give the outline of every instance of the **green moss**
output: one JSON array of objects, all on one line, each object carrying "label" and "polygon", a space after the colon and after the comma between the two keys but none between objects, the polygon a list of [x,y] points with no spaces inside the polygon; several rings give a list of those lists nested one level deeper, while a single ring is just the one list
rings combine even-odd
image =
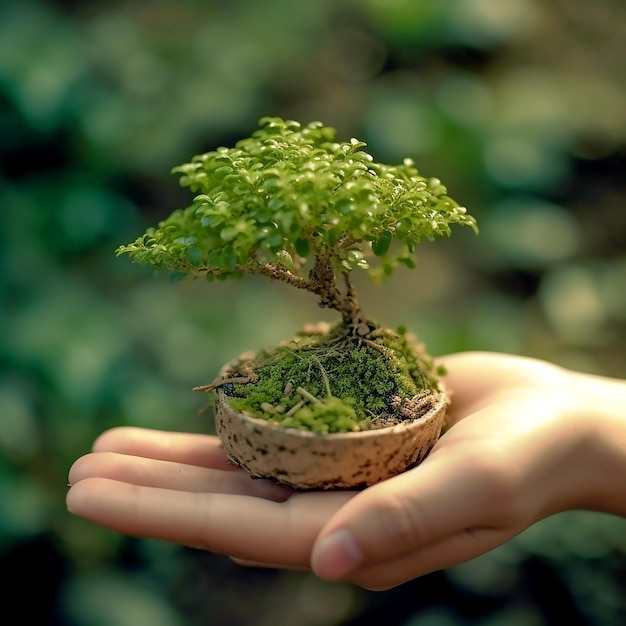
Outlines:
[{"label": "green moss", "polygon": [[431,360],[422,350],[420,345],[402,329],[398,332],[381,329],[372,324],[364,338],[345,326],[339,325],[324,334],[300,335],[270,351],[264,351],[238,363],[232,371],[234,381],[243,376],[247,379],[252,371],[253,382],[231,383],[227,377],[219,387],[230,397],[230,404],[234,409],[277,422],[287,428],[306,428],[314,432],[327,433],[356,431],[369,428],[372,418],[393,414],[393,401],[414,398],[422,389],[438,389],[437,374]]}]

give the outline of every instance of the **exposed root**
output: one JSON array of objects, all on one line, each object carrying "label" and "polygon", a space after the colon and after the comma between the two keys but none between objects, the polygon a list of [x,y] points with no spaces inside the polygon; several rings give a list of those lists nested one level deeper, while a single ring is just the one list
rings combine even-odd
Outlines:
[{"label": "exposed root", "polygon": [[432,389],[422,389],[415,397],[408,399],[403,399],[397,396],[393,398],[392,403],[393,409],[403,416],[409,419],[414,419],[426,413],[432,408],[435,397]]},{"label": "exposed root", "polygon": [[297,403],[288,411],[285,414],[286,417],[289,417],[293,415],[301,408],[306,404],[305,400],[302,400]]},{"label": "exposed root", "polygon": [[192,391],[201,392],[209,392],[227,384],[245,384],[253,382],[256,380],[256,376],[251,375],[249,376],[233,376],[221,377],[208,384],[194,387]]},{"label": "exposed root", "polygon": [[320,400],[305,389],[302,387],[297,387],[296,390],[300,395],[314,404],[322,406],[321,405],[323,404]]},{"label": "exposed root", "polygon": [[390,350],[384,346],[375,342],[375,341],[365,338],[363,338],[359,341],[366,345],[377,350],[386,356],[390,354]]}]

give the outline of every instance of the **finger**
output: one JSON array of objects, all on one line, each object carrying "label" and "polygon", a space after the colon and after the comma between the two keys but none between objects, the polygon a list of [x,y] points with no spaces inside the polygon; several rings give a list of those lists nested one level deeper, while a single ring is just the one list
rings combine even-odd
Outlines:
[{"label": "finger", "polygon": [[486,553],[507,542],[519,533],[510,529],[485,529],[468,529],[452,535],[434,543],[393,559],[359,568],[350,575],[349,580],[355,584],[373,591],[386,590],[404,583],[415,578],[465,562]]},{"label": "finger", "polygon": [[80,481],[88,478],[101,477],[142,486],[181,491],[232,493],[261,497],[277,501],[286,500],[294,491],[266,480],[253,480],[247,473],[218,470],[190,465],[172,461],[164,461],[109,452],[97,452],[83,456],[74,463],[69,472],[69,484],[73,485]]},{"label": "finger", "polygon": [[451,403],[447,412],[447,422],[451,425],[500,399],[525,388],[541,389],[551,385],[562,375],[560,369],[550,364],[536,359],[489,352],[468,352],[448,355],[440,358],[438,362],[446,368],[447,372],[442,381],[451,392]]},{"label": "finger", "polygon": [[95,452],[114,452],[144,457],[178,462],[205,467],[227,470],[236,468],[227,459],[220,441],[217,437],[208,435],[173,432],[133,427],[118,427],[106,431],[98,437],[91,449]]},{"label": "finger", "polygon": [[269,563],[250,560],[242,559],[231,557],[232,561],[241,566],[246,567],[265,569],[277,569],[293,571],[310,572],[310,566],[286,566],[282,564],[274,563]]},{"label": "finger", "polygon": [[514,469],[509,472],[490,469],[491,460],[477,454],[472,458],[472,452],[455,455],[444,447],[433,452],[422,465],[403,474],[373,486],[359,494],[342,508],[320,535],[312,554],[312,569],[323,578],[340,578],[365,563],[375,563],[394,558],[423,546],[431,544],[470,528],[506,526],[523,514],[516,509],[517,476]]},{"label": "finger", "polygon": [[279,503],[257,498],[231,494],[182,492],[134,485],[103,478],[87,478],[74,485],[67,494],[67,506],[72,513],[126,535],[164,540],[206,550],[240,559],[277,564],[282,567],[307,567],[313,542],[324,525],[332,516],[353,495],[345,492],[314,492],[295,495],[285,502]]}]

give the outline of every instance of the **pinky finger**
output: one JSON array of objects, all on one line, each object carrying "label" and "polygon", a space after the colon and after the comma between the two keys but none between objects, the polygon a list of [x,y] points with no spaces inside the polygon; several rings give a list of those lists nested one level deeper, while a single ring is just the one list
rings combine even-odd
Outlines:
[{"label": "pinky finger", "polygon": [[264,562],[233,557],[230,557],[230,560],[239,565],[245,567],[265,569],[276,569],[292,571],[307,572],[311,572],[310,567],[304,566],[288,566],[278,563]]}]

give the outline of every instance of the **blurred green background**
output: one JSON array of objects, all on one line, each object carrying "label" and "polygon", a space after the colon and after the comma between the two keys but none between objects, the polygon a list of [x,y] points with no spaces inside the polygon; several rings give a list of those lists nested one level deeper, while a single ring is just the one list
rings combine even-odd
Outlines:
[{"label": "blurred green background", "polygon": [[64,502],[68,467],[104,428],[124,424],[199,432],[211,431],[210,418],[196,414],[203,401],[190,388],[211,380],[223,362],[241,352],[287,337],[303,323],[324,317],[308,295],[252,278],[231,284],[176,284],[112,253],[190,198],[168,171],[191,156],[249,135],[262,115],[274,115],[335,126],[341,138],[360,137],[378,160],[393,163],[412,156],[423,175],[438,175],[479,220],[481,235],[456,231],[452,239],[421,247],[416,271],[401,270],[376,291],[361,283],[364,304],[371,315],[387,325],[405,324],[424,339],[433,355],[471,348],[531,355],[590,372],[626,378],[626,30],[626,4],[621,0],[239,0],[103,2],[4,0],[0,13],[0,572],[4,614],[29,624],[82,626],[323,625],[378,623],[429,626],[625,625],[626,621],[626,522],[614,517],[573,512],[543,521],[506,546],[476,560],[381,593],[369,593],[349,585],[324,583],[306,574],[240,569],[227,559],[159,542],[125,538],[68,515]]}]

